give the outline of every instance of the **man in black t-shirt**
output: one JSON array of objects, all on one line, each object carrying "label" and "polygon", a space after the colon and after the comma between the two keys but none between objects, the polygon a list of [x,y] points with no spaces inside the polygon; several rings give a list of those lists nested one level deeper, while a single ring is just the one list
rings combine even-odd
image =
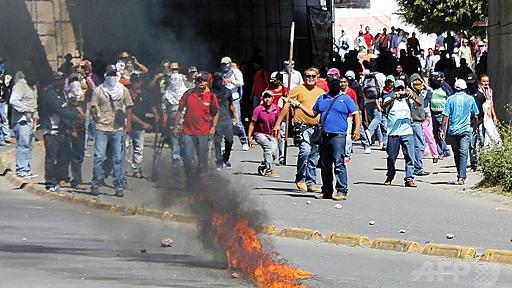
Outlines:
[{"label": "man in black t-shirt", "polygon": [[151,130],[152,125],[146,122],[146,114],[149,113],[153,114],[154,120],[153,126],[154,125],[159,122],[159,115],[154,102],[143,89],[141,80],[139,75],[133,74],[130,79],[129,91],[134,105],[133,107],[132,122],[132,129],[128,136],[130,136],[130,140],[133,147],[133,151],[131,159],[132,177],[144,178],[143,171],[143,167],[144,137],[145,131]]},{"label": "man in black t-shirt", "polygon": [[[218,72],[213,75],[212,87],[211,92],[217,96],[219,107],[219,119],[217,123],[215,136],[214,140],[216,161],[216,166],[217,170],[221,170],[222,168],[231,169],[231,165],[229,161],[230,156],[233,143],[233,128],[238,122],[237,115],[234,104],[231,91],[223,85],[223,77],[221,73]],[[225,142],[224,151],[222,154],[222,141],[223,137]]]}]

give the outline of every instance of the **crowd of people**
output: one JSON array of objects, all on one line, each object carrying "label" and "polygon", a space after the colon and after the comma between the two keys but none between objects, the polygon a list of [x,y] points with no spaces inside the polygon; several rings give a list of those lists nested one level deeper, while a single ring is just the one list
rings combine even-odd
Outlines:
[{"label": "crowd of people", "polygon": [[[401,150],[405,159],[405,187],[417,187],[414,178],[428,175],[423,162],[429,155],[434,163],[452,155],[457,168],[457,185],[464,185],[468,157],[472,169],[478,169],[478,151],[482,148],[500,144],[490,80],[486,73],[486,51],[481,49],[483,41],[474,36],[470,47],[462,34],[440,36],[425,56],[414,33],[409,38],[407,32],[391,27],[391,34],[385,29],[374,37],[367,27],[355,40],[354,49],[350,50],[344,32],[338,42],[339,61],[329,68],[309,67],[302,73],[294,69],[294,62],[284,61],[282,70],[271,73],[265,69],[262,57],[253,58],[250,79],[228,55],[220,59],[218,72],[199,71],[195,66],[189,67],[184,75],[178,62],[162,60],[159,71],[152,76],[148,68],[127,52],[121,52],[116,62],[107,66],[103,75],[95,75],[90,60],[81,60],[74,64],[71,57],[45,81],[34,85],[22,70],[15,73],[14,79],[6,74],[2,62],[0,68],[0,145],[10,144],[9,119],[16,138],[16,174],[20,177],[34,177],[30,165],[34,137],[40,134],[45,146],[45,179],[47,190],[55,192],[68,185],[73,188],[86,189],[81,172],[88,141],[94,141],[94,161],[90,193],[97,196],[106,178],[112,176],[116,196],[123,197],[128,175],[144,179],[144,141],[146,132],[162,133],[162,141],[169,145],[172,174],[179,175],[182,167],[188,186],[208,182],[210,141],[214,144],[216,170],[231,169],[230,159],[236,134],[243,151],[247,151],[257,143],[262,148],[263,158],[257,172],[264,177],[280,177],[274,166],[286,163],[285,129],[289,117],[294,146],[299,150],[296,166],[295,185],[301,191],[314,193],[317,199],[345,200],[349,191],[347,168],[354,155],[353,143],[359,140],[365,154],[372,154],[372,147],[387,151],[387,171],[384,184],[390,186],[396,175],[396,161]],[[244,124],[242,100],[249,97],[250,122]],[[317,187],[317,168],[321,169],[322,187]],[[6,114],[12,108],[10,119]]]}]

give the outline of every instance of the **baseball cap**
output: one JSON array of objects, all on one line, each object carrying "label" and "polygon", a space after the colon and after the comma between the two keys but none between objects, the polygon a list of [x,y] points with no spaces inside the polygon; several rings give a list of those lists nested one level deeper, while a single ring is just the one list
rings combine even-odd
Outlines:
[{"label": "baseball cap", "polygon": [[402,80],[398,80],[394,82],[394,87],[396,88],[400,87],[404,87],[405,89],[405,85],[403,81]]},{"label": "baseball cap", "polygon": [[439,71],[436,71],[432,73],[432,76],[435,78],[444,78],[445,76],[443,72]]},{"label": "baseball cap", "polygon": [[330,68],[327,72],[328,77],[330,75],[335,75],[339,77],[341,73],[340,73],[339,69],[335,68]]},{"label": "baseball cap", "polygon": [[349,70],[345,73],[345,77],[347,77],[349,79],[355,79],[356,76],[354,72],[355,71]]},{"label": "baseball cap", "polygon": [[474,84],[477,80],[477,76],[473,73],[469,73],[466,77],[466,83],[469,84]]},{"label": "baseball cap", "polygon": [[262,98],[268,97],[268,96],[272,97],[274,96],[273,92],[269,90],[265,90],[262,94]]},{"label": "baseball cap", "polygon": [[232,59],[230,57],[226,56],[221,59],[221,64],[227,64],[232,63]]},{"label": "baseball cap", "polygon": [[467,89],[467,85],[465,80],[461,79],[457,79],[454,85],[454,88],[457,90],[463,90]]},{"label": "baseball cap", "polygon": [[188,73],[194,72],[198,72],[197,68],[194,66],[190,66],[188,69]]},{"label": "baseball cap", "polygon": [[104,76],[117,76],[117,69],[115,65],[107,65],[106,67]]},{"label": "baseball cap", "polygon": [[396,79],[395,78],[393,75],[389,75],[387,76],[385,81],[390,81],[394,83]]}]

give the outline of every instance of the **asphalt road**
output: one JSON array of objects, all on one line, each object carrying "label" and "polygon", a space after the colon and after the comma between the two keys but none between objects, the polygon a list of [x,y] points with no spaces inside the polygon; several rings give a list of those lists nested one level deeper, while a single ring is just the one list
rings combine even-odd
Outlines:
[{"label": "asphalt road", "polygon": [[[232,279],[222,260],[216,259],[200,245],[194,226],[168,223],[144,217],[124,217],[60,202],[41,199],[19,190],[15,190],[2,179],[0,197],[0,287],[216,287],[253,287],[240,279]],[[279,253],[280,257],[296,267],[313,272],[316,276],[304,282],[308,287],[462,287],[512,287],[512,266],[453,260],[442,258],[375,250],[366,248],[353,248],[300,240],[266,237],[265,243]],[[174,239],[174,245],[170,248],[159,248],[160,240],[166,238]]]}]

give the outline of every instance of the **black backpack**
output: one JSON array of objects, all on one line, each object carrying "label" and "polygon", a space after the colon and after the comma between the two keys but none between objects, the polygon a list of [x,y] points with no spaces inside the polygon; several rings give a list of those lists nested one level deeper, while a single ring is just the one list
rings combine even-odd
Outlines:
[{"label": "black backpack", "polygon": [[376,74],[377,73],[373,72],[366,75],[363,80],[363,90],[366,98],[371,99],[375,99],[380,98],[381,94],[380,88],[376,76]]}]

